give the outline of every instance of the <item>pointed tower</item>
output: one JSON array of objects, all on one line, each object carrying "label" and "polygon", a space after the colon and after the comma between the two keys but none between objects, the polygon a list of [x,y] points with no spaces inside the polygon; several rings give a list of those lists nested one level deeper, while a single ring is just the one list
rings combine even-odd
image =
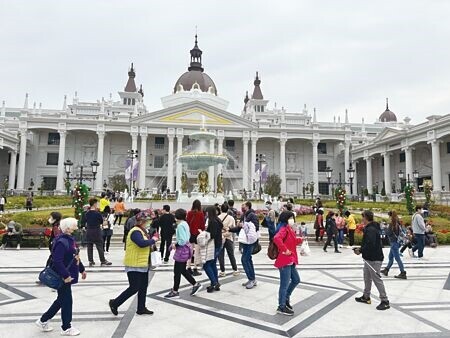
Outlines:
[{"label": "pointed tower", "polygon": [[119,92],[119,94],[121,98],[122,104],[128,106],[133,106],[142,101],[143,99],[143,95],[141,95],[141,93],[137,91],[137,88],[135,82],[136,73],[135,70],[134,65],[135,64],[131,63],[131,67],[129,68],[128,75],[128,80],[125,87],[123,92]]},{"label": "pointed tower", "polygon": [[381,122],[385,122],[383,123],[390,122],[397,122],[397,118],[395,114],[391,111],[389,109],[389,105],[388,98],[386,98],[386,110],[380,115],[379,120]]},{"label": "pointed tower", "polygon": [[256,74],[254,82],[254,88],[253,93],[247,104],[247,111],[254,112],[256,116],[256,120],[258,120],[258,113],[263,113],[267,111],[267,105],[269,101],[270,100],[264,100],[260,85],[261,85],[261,82],[258,71]]}]

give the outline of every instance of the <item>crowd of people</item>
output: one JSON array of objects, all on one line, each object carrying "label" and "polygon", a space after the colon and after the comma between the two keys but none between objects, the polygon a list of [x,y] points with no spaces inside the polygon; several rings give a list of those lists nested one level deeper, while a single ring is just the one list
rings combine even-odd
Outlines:
[{"label": "crowd of people", "polygon": [[[255,288],[258,284],[252,256],[260,251],[260,224],[268,229],[270,245],[268,250],[275,250],[275,255],[269,255],[279,272],[279,283],[277,313],[288,316],[294,315],[294,308],[291,303],[291,295],[301,281],[298,270],[299,259],[297,247],[303,243],[307,234],[305,225],[298,222],[291,202],[274,209],[269,202],[263,217],[259,219],[249,200],[243,203],[239,212],[235,207],[232,199],[220,205],[202,206],[199,200],[195,200],[190,210],[178,209],[172,211],[169,205],[164,205],[161,210],[129,210],[124,225],[124,264],[129,286],[108,304],[112,313],[117,316],[119,307],[128,299],[137,294],[137,315],[152,315],[153,311],[146,308],[146,297],[150,270],[155,266],[154,257],[160,257],[163,265],[173,261],[173,283],[171,289],[164,297],[168,299],[180,298],[179,290],[182,276],[191,286],[190,296],[195,296],[205,287],[208,294],[221,291],[220,277],[226,276],[225,257],[226,253],[234,276],[240,275],[235,254],[238,242],[241,255],[241,264],[247,279],[242,285],[247,290]],[[418,206],[408,229],[404,229],[396,212],[389,212],[390,222],[384,227],[374,220],[374,215],[370,210],[362,213],[363,234],[361,246],[355,246],[355,233],[357,226],[354,215],[349,211],[339,213],[328,211],[324,220],[325,211],[319,199],[315,206],[314,228],[316,242],[324,241],[325,234],[324,252],[333,241],[334,252],[340,253],[347,236],[349,247],[363,257],[364,293],[355,299],[359,303],[371,304],[371,286],[373,282],[379,291],[381,303],[377,307],[378,311],[391,308],[381,275],[388,276],[395,259],[401,272],[394,278],[407,279],[402,258],[402,254],[408,247],[412,255],[422,258],[427,235],[431,232],[422,215],[422,208]],[[60,212],[52,212],[48,221],[51,226],[50,253],[46,266],[51,266],[64,280],[64,287],[58,289],[57,298],[50,308],[35,323],[43,332],[52,330],[48,322],[61,308],[62,326],[61,335],[79,335],[79,331],[71,326],[72,302],[71,285],[77,283],[79,274],[85,279],[86,271],[81,261],[78,248],[72,234],[78,227],[78,221],[72,218],[62,219]],[[95,244],[102,267],[112,265],[104,256],[109,252],[110,241],[115,224],[120,225],[126,210],[120,197],[112,207],[106,195],[102,195],[100,201],[95,198],[89,199],[89,205],[80,222],[85,231],[85,238],[89,267],[94,266],[93,248]],[[390,246],[387,266],[382,269],[383,259],[383,233],[388,240]],[[210,285],[203,285],[195,279],[202,274],[201,269],[206,275]]]}]

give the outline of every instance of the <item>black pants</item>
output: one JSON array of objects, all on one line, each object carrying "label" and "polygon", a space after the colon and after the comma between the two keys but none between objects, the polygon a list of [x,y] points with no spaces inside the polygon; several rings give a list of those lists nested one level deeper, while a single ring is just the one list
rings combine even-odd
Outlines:
[{"label": "black pants", "polygon": [[22,241],[22,236],[19,234],[8,235],[8,233],[5,233],[2,238],[2,245],[5,245],[6,247],[7,242],[16,241],[18,245],[20,245]]},{"label": "black pants", "polygon": [[90,263],[94,262],[93,255],[93,247],[95,243],[95,245],[97,249],[101,263],[105,262],[106,260],[104,254],[103,246],[103,242],[101,239],[100,241],[92,242],[88,242],[87,245],[87,250],[88,260]]},{"label": "black pants", "polygon": [[402,254],[406,249],[407,248],[412,249],[412,245],[411,242],[407,242],[409,243],[403,245],[400,251]]},{"label": "black pants", "polygon": [[221,272],[225,272],[225,261],[224,263],[225,257],[225,250],[226,250],[232,267],[233,271],[237,271],[237,266],[235,257],[234,252],[234,244],[232,240],[226,239],[224,243],[224,245],[220,252],[219,256],[219,260],[220,268]]},{"label": "black pants", "polygon": [[355,245],[354,244],[354,235],[355,231],[354,229],[352,230],[348,230],[349,244],[351,246]]},{"label": "black pants", "polygon": [[104,251],[110,252],[109,251],[110,243],[112,235],[105,235],[104,233],[103,238],[103,247]]},{"label": "black pants", "polygon": [[193,287],[196,283],[196,281],[191,274],[186,269],[186,262],[176,262],[175,260],[174,269],[174,284],[173,289],[174,291],[178,291],[180,284],[181,278],[181,274]]},{"label": "black pants", "polygon": [[0,212],[4,212],[4,204],[0,204]]},{"label": "black pants", "polygon": [[322,239],[323,241],[323,236],[324,235],[320,236],[320,228],[319,228],[315,230],[316,241],[319,241],[319,236],[321,241]]},{"label": "black pants", "polygon": [[137,307],[137,311],[142,311],[146,308],[145,303],[147,294],[148,280],[148,272],[141,272],[131,271],[127,273],[129,283],[129,287],[124,291],[115,299],[113,301],[113,305],[118,308],[127,300],[135,294],[137,293],[138,303]]},{"label": "black pants", "polygon": [[71,327],[72,315],[72,306],[73,302],[71,288],[71,283],[65,283],[61,288],[57,290],[57,298],[46,312],[40,317],[41,322],[46,322],[54,317],[61,308],[62,327],[61,325],[62,330],[66,330]]},{"label": "black pants", "polygon": [[115,225],[117,220],[120,222],[118,223],[120,226],[123,215],[115,215],[115,219],[114,220],[113,225]]},{"label": "black pants", "polygon": [[[167,237],[169,238],[162,237],[161,242],[160,248],[161,258],[165,261],[167,262],[169,259],[172,241],[172,237]],[[165,250],[165,254],[164,252]]]},{"label": "black pants", "polygon": [[327,235],[327,240],[325,244],[323,249],[326,250],[327,246],[331,245],[331,241],[333,240],[335,249],[335,251],[338,251],[338,247],[337,240],[336,236],[334,236],[331,234]]}]

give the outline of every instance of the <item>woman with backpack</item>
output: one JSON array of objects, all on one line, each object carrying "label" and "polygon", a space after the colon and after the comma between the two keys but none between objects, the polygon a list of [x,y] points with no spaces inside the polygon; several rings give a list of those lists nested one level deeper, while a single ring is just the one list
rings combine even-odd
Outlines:
[{"label": "woman with backpack", "polygon": [[279,269],[280,275],[280,282],[277,313],[289,316],[293,316],[294,312],[290,302],[290,297],[295,288],[300,282],[300,278],[296,267],[298,263],[297,246],[301,244],[303,240],[301,237],[297,237],[296,232],[295,217],[292,212],[284,211],[279,215],[279,230],[274,238],[274,242],[278,249],[278,254],[274,266]]},{"label": "woman with backpack", "polygon": [[181,277],[182,276],[192,285],[192,289],[190,295],[193,296],[201,290],[202,285],[195,280],[191,273],[188,272],[186,268],[187,262],[192,258],[192,246],[189,242],[190,234],[189,226],[186,221],[186,210],[182,209],[177,209],[175,212],[175,221],[177,225],[176,230],[176,241],[171,248],[175,250],[174,257],[174,282],[172,290],[168,294],[163,297],[168,298],[179,298],[179,294],[178,290],[180,285]]},{"label": "woman with backpack", "polygon": [[405,270],[399,252],[400,246],[404,236],[400,224],[399,219],[395,210],[394,210],[389,213],[391,220],[386,232],[390,243],[390,248],[388,265],[382,270],[380,271],[384,276],[388,276],[389,269],[392,267],[394,259],[396,260],[398,265],[400,269],[400,274],[393,277],[400,279],[407,279]]},{"label": "woman with backpack", "polygon": [[326,218],[326,227],[325,225],[327,236],[327,240],[323,248],[324,252],[327,252],[327,246],[331,245],[331,241],[333,240],[335,249],[334,253],[341,253],[338,249],[337,239],[338,231],[336,224],[336,215],[333,211],[329,211]]}]

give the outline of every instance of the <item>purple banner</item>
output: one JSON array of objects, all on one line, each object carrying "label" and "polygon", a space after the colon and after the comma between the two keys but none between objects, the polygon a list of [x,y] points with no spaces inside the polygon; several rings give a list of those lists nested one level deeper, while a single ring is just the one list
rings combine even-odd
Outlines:
[{"label": "purple banner", "polygon": [[[256,179],[254,180],[257,182],[259,182],[261,176],[262,185],[263,184],[267,181],[268,173],[268,167],[266,163],[256,163],[255,166]],[[260,170],[260,166],[261,164],[261,169],[263,170]]]},{"label": "purple banner", "polygon": [[125,174],[125,178],[126,180],[130,180],[132,177],[133,181],[136,181],[138,179],[139,171],[139,162],[138,160],[134,160],[133,163],[133,168],[131,168],[131,159],[126,159],[125,168],[126,166]]}]

